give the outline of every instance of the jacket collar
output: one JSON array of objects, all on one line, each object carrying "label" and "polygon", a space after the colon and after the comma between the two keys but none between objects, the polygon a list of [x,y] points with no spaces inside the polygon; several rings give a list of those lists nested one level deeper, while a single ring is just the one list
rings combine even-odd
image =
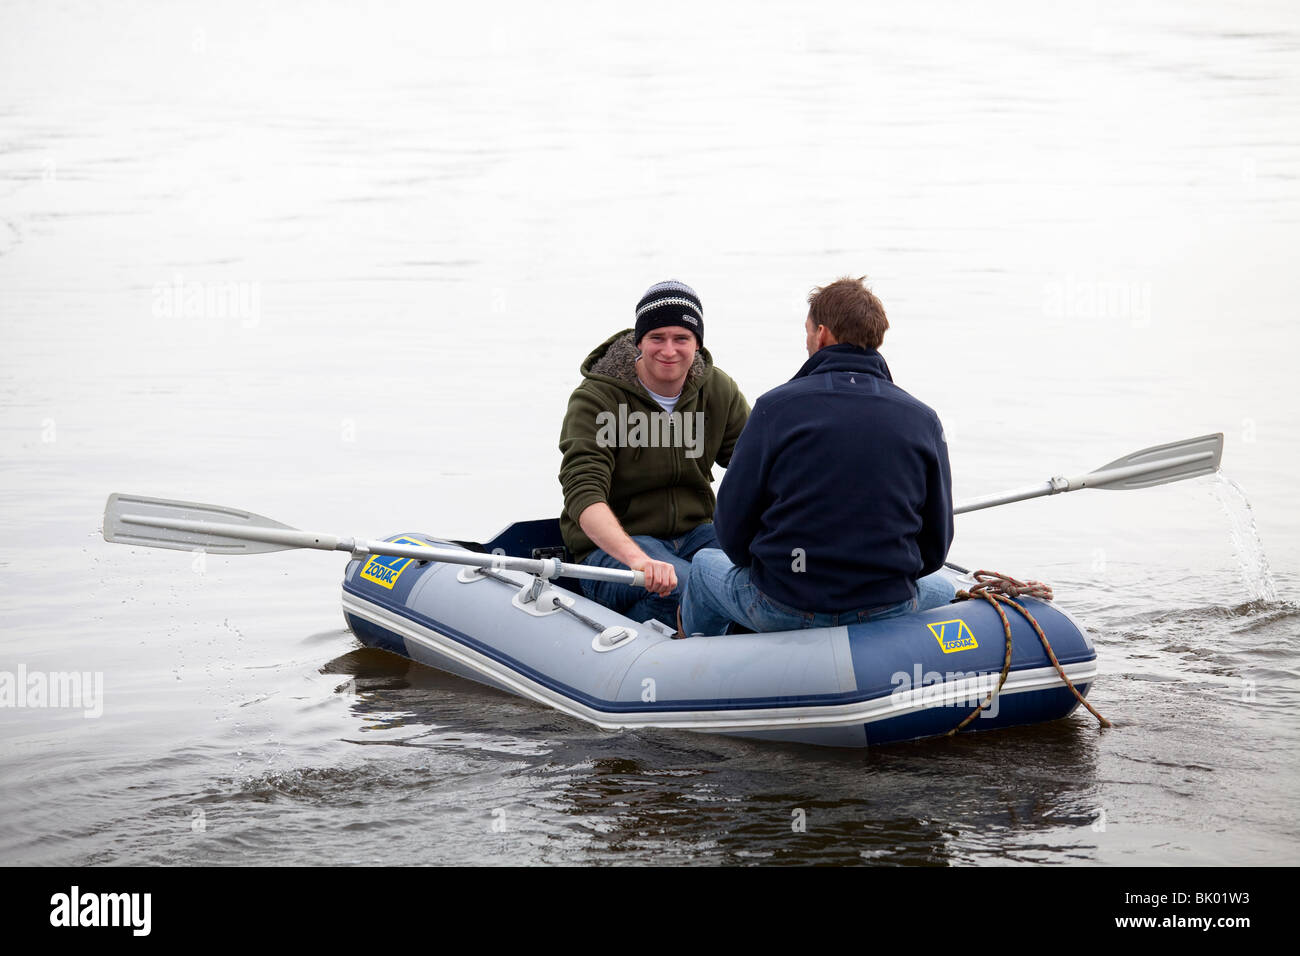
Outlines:
[{"label": "jacket collar", "polygon": [[884,359],[875,349],[866,349],[850,344],[835,344],[823,348],[807,359],[791,381],[813,374],[836,372],[858,372],[874,375],[892,383],[892,376]]}]

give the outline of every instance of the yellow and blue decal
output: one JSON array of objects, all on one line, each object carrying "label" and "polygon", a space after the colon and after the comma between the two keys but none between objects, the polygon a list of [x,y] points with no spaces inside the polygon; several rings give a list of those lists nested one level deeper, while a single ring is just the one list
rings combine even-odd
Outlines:
[{"label": "yellow and blue decal", "polygon": [[978,645],[972,632],[963,620],[956,619],[943,622],[932,623],[926,624],[938,641],[942,650],[946,654],[971,649],[977,649]]},{"label": "yellow and blue decal", "polygon": [[[396,556],[372,555],[360,571],[360,578],[390,590],[394,588],[400,576],[416,559]],[[425,542],[404,536],[396,538],[389,542],[395,544],[428,547]]]}]

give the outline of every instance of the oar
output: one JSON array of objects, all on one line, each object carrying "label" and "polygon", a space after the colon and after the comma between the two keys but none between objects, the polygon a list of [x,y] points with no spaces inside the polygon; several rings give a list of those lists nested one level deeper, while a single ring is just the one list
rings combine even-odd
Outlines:
[{"label": "oar", "polygon": [[1218,433],[1147,448],[1127,455],[1084,475],[1074,478],[1054,477],[1039,485],[969,500],[954,507],[955,515],[1033,498],[1089,488],[1108,490],[1134,490],[1214,473],[1219,467],[1223,449],[1223,433]]},{"label": "oar", "polygon": [[[102,532],[107,542],[224,554],[246,554],[299,548],[385,555],[471,566],[514,570],[546,577],[565,576],[643,586],[644,573],[563,563],[555,559],[532,559],[404,545],[301,531],[268,518],[235,508],[114,493],[107,501]],[[969,500],[954,507],[955,515],[1033,498],[1088,488],[1133,490],[1209,474],[1219,470],[1224,436],[1220,433],[1142,449],[1077,478],[1055,477],[1039,485]]]},{"label": "oar", "polygon": [[102,531],[106,542],[189,551],[199,550],[216,554],[244,554],[294,549],[339,550],[359,555],[378,554],[461,565],[519,571],[547,578],[563,576],[644,586],[644,572],[563,563],[556,559],[533,559],[390,543],[302,531],[253,513],[229,507],[114,493],[107,498]]}]

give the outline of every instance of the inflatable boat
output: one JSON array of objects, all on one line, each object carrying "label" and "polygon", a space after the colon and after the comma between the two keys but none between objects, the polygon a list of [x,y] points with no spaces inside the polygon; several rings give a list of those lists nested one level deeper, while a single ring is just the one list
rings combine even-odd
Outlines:
[{"label": "inflatable boat", "polygon": [[[111,543],[228,555],[295,549],[343,551],[351,555],[343,584],[343,609],[348,626],[362,642],[541,703],[607,730],[644,727],[669,728],[850,748],[1066,718],[1082,702],[1098,672],[1091,638],[1066,612],[1050,601],[1021,597],[1033,620],[1003,610],[994,596],[882,621],[789,632],[671,639],[670,628],[653,621],[635,622],[585,598],[570,577],[636,581],[639,572],[566,564],[557,519],[515,523],[484,545],[409,534],[378,541],[300,530],[240,508],[117,493],[105,503],[103,538]],[[1214,473],[1219,468],[1224,435],[1218,433],[1142,449],[1086,474],[1047,481],[956,505],[955,514],[1087,488],[1130,491]],[[957,585],[971,592],[973,583],[955,571]]]},{"label": "inflatable boat", "polygon": [[[1004,623],[992,603],[967,599],[933,610],[875,622],[788,632],[671,639],[672,629],[656,621],[632,621],[583,596],[575,583],[504,568],[462,566],[400,555],[353,556],[343,581],[343,609],[347,623],[360,642],[541,703],[606,730],[655,727],[841,747],[859,747],[943,735],[957,727],[996,688],[1007,656]],[[1026,618],[1011,613],[1011,665],[1001,689],[963,732],[997,729],[1066,718],[1079,704]],[[417,533],[391,536],[387,541],[411,549],[463,550],[517,558],[552,559],[563,552],[558,520],[514,523],[486,544],[447,541]],[[1050,642],[1064,674],[1084,696],[1097,674],[1096,653],[1086,631],[1053,602],[1022,598]],[[953,570],[957,587],[967,587],[971,580]]]}]

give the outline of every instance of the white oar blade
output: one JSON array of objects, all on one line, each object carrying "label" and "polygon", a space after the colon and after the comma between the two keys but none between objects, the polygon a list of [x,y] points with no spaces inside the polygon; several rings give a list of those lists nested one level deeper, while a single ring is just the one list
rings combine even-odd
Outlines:
[{"label": "white oar blade", "polygon": [[[1089,487],[1107,490],[1134,490],[1215,473],[1219,469],[1223,450],[1223,433],[1217,433],[1144,449],[1111,462],[1091,473],[1088,477],[1104,478],[1107,472],[1124,471],[1140,472],[1112,481],[1087,482]],[[1169,463],[1162,467],[1161,462]]]},{"label": "white oar blade", "polygon": [[129,494],[113,493],[108,499],[104,514],[103,535],[106,542],[189,551],[200,550],[214,554],[246,554],[284,550],[294,545],[254,541],[210,531],[161,527],[133,522],[132,517],[143,517],[154,521],[205,522],[254,528],[295,530],[289,526],[243,510],[217,505],[161,499]]}]

